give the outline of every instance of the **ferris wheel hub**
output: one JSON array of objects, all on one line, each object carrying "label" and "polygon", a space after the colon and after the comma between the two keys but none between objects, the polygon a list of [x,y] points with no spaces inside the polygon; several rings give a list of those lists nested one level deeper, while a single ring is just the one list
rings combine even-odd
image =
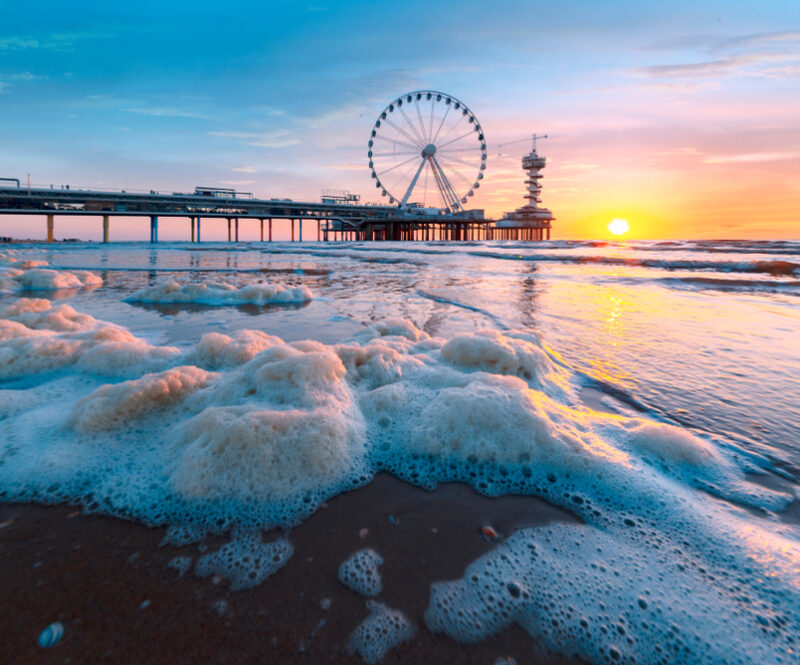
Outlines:
[{"label": "ferris wheel hub", "polygon": [[425,158],[432,156],[436,153],[436,146],[431,143],[427,144],[420,155]]}]

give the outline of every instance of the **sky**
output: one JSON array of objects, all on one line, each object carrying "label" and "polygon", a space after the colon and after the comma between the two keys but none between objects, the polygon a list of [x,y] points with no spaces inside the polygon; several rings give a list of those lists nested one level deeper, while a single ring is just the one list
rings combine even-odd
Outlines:
[{"label": "sky", "polygon": [[[488,164],[483,184],[469,204],[495,218],[523,204],[524,178],[520,163],[530,133],[548,134],[538,151],[549,159],[543,178],[543,204],[554,212],[553,238],[604,238],[611,218],[628,219],[631,238],[800,238],[800,4],[799,0],[630,2],[449,1],[231,2],[53,2],[0,4],[0,177],[29,178],[35,185],[192,192],[196,185],[230,187],[260,196],[316,201],[324,188],[348,189],[368,201],[380,201],[367,165],[367,140],[377,116],[395,97],[417,89],[442,90],[466,102],[479,119],[488,141]],[[42,218],[0,218],[0,235],[43,236]],[[57,220],[56,235],[99,239],[99,220]],[[112,221],[114,239],[146,239],[146,223]],[[163,222],[160,237],[181,239],[188,235],[188,222]],[[203,227],[208,240],[223,234],[222,223]],[[243,224],[243,237],[255,236],[255,225]]]}]

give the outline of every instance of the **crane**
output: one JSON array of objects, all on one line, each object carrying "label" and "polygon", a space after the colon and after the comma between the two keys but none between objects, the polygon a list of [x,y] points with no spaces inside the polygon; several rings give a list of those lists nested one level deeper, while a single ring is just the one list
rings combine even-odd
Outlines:
[{"label": "crane", "polygon": [[[498,145],[498,157],[503,155],[502,154],[501,148],[505,146],[527,141],[531,139],[526,138],[524,139],[520,139],[503,143]],[[541,135],[533,134],[531,138],[532,138],[532,147],[534,153],[536,149],[536,143],[537,139],[541,139],[548,138],[548,135]]]}]

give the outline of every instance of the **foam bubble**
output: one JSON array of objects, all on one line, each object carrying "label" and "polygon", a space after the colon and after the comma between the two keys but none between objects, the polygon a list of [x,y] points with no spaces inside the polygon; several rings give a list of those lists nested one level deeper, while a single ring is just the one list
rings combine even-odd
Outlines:
[{"label": "foam bubble", "polygon": [[381,603],[374,601],[367,601],[368,616],[355,630],[350,637],[348,643],[348,649],[353,653],[358,652],[367,665],[374,665],[382,660],[390,650],[411,639],[415,632],[414,627],[399,610],[392,609]]},{"label": "foam bubble", "polygon": [[341,564],[338,571],[338,578],[345,586],[362,595],[372,597],[376,596],[382,591],[382,582],[380,573],[378,569],[383,563],[383,559],[378,553],[371,549],[364,549],[356,552]]},{"label": "foam bubble", "polygon": [[293,554],[293,547],[287,539],[283,538],[267,543],[262,542],[260,531],[247,531],[236,534],[232,541],[224,545],[216,551],[198,558],[194,572],[201,577],[217,574],[230,580],[232,592],[257,586],[287,563]]},{"label": "foam bubble", "polygon": [[191,283],[182,285],[171,281],[143,289],[126,298],[126,302],[157,303],[161,304],[174,303],[193,303],[209,305],[240,305],[249,304],[258,305],[305,302],[312,299],[311,291],[306,286],[290,287],[266,284],[252,284],[239,288],[223,283]]}]

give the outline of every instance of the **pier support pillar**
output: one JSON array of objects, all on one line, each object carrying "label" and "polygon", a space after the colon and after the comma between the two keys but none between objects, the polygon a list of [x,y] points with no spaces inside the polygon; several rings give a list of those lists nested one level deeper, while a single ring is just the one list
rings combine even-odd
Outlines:
[{"label": "pier support pillar", "polygon": [[260,241],[264,243],[264,220],[260,218]]},{"label": "pier support pillar", "polygon": [[195,241],[195,218],[191,216],[190,220],[191,228],[191,242],[194,243]]},{"label": "pier support pillar", "polygon": [[150,243],[158,243],[158,216],[150,216]]},{"label": "pier support pillar", "polygon": [[239,243],[239,220],[237,217],[234,221],[235,229],[235,241]]},{"label": "pier support pillar", "polygon": [[229,217],[227,220],[227,238],[228,242],[231,242],[232,238],[231,231],[231,220]]},{"label": "pier support pillar", "polygon": [[298,222],[299,232],[299,237],[298,235],[299,242],[303,242],[303,220],[299,218]]},{"label": "pier support pillar", "polygon": [[197,242],[200,243],[201,241],[201,218],[198,216],[196,219],[196,234]]},{"label": "pier support pillar", "polygon": [[295,240],[295,221],[293,218],[291,221],[291,241],[294,242]]},{"label": "pier support pillar", "polygon": [[109,216],[104,214],[103,219],[103,243],[109,243]]},{"label": "pier support pillar", "polygon": [[272,221],[271,217],[268,221],[268,238],[269,242],[272,242],[273,238],[272,231]]},{"label": "pier support pillar", "polygon": [[317,242],[319,242],[321,237],[321,221],[319,220],[317,220]]},{"label": "pier support pillar", "polygon": [[47,242],[52,243],[54,240],[54,217],[51,213],[47,217]]}]

